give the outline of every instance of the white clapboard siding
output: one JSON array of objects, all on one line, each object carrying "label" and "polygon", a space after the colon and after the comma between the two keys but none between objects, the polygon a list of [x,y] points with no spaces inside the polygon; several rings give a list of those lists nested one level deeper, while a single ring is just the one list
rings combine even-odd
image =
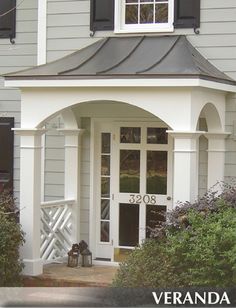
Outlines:
[{"label": "white clapboard siding", "polygon": [[207,164],[208,159],[207,150],[208,146],[208,142],[206,138],[202,136],[199,139],[199,188],[198,186],[199,191],[199,195],[200,197],[204,195],[206,193],[207,189],[207,174],[208,162]]},{"label": "white clapboard siding", "polygon": [[[0,75],[2,75],[24,69],[36,65],[37,61],[37,12],[38,0],[25,0],[21,3],[21,0],[16,0],[16,5],[20,4],[17,8],[16,17],[16,37],[14,38],[15,44],[11,44],[9,39],[5,38],[0,38]],[[20,91],[15,89],[5,89],[1,78],[0,83],[0,117],[14,117],[15,123],[15,127],[20,127]],[[14,194],[17,204],[19,203],[20,191],[19,192],[20,182],[20,149],[19,151],[20,140],[19,136],[15,136],[14,141]]]},{"label": "white clapboard siding", "polygon": [[[208,145],[208,141],[205,136],[200,136],[199,141],[199,159],[198,166],[199,164],[198,192],[199,196],[201,197],[206,193],[207,189],[207,179],[208,159],[208,151],[207,153]],[[202,131],[207,131],[207,124],[205,120],[206,119],[200,118],[199,121],[199,125],[198,129]]]},{"label": "white clapboard siding", "polygon": [[63,135],[58,132],[56,128],[60,128],[62,124],[63,125],[61,117],[56,117],[47,123],[46,127],[48,131],[46,132],[45,137],[44,165],[44,200],[47,201],[62,199],[64,198],[64,178],[65,158],[65,154],[64,147],[65,139]]},{"label": "white clapboard siding", "polygon": [[225,179],[228,183],[229,182],[235,181],[236,173],[236,94],[232,94],[228,96],[228,98],[226,106],[226,131],[231,133],[231,135],[227,138],[226,143],[226,147],[225,168]]}]

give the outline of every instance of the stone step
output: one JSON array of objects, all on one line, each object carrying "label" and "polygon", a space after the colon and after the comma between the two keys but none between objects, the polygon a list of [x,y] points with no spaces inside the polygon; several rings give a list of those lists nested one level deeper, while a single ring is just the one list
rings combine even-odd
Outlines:
[{"label": "stone step", "polygon": [[29,276],[24,276],[23,278],[24,286],[27,287],[107,287],[111,286],[114,277],[118,267],[106,266],[99,266],[95,265],[88,268],[79,266],[75,268],[71,268],[66,266],[66,264],[49,264],[44,266],[43,274],[35,277]]},{"label": "stone step", "polygon": [[110,283],[87,281],[79,281],[81,280],[76,281],[68,279],[60,279],[45,277],[42,275],[40,276],[35,277],[29,276],[24,276],[23,279],[23,286],[26,287],[110,287],[111,285]]}]

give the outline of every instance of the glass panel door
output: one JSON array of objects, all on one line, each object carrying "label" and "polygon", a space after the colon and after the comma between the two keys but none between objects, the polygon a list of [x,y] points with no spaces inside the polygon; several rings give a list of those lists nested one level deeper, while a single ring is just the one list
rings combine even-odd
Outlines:
[{"label": "glass panel door", "polygon": [[170,141],[166,132],[167,128],[157,123],[135,123],[127,122],[127,125],[116,122],[99,122],[95,128],[95,148],[94,153],[96,174],[93,181],[95,194],[94,203],[94,213],[96,217],[96,224],[94,225],[96,241],[96,250],[95,255],[97,259],[110,260],[119,262],[125,259],[132,249],[141,243],[150,236],[151,229],[164,219],[166,211],[170,208],[172,203],[171,198],[171,146]]},{"label": "glass panel door", "polygon": [[117,129],[116,146],[114,156],[115,158],[114,163],[117,167],[117,172],[115,173],[118,177],[118,188],[116,193],[114,206],[116,210],[114,218],[118,221],[114,233],[115,237],[114,246],[114,261],[119,261],[134,247],[142,243],[145,239],[149,237],[152,229],[165,219],[166,209],[171,205],[168,196],[170,191],[168,175],[170,166],[170,156],[168,134],[166,133],[167,127],[157,127],[144,123],[139,126],[119,126]]}]

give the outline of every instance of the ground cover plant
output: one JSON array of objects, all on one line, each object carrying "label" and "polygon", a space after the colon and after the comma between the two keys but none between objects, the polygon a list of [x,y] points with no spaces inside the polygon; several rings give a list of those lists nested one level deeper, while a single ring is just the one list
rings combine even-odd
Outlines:
[{"label": "ground cover plant", "polygon": [[224,184],[224,189],[222,194],[218,195],[212,191],[208,192],[205,196],[193,204],[188,203],[180,204],[171,212],[167,216],[167,220],[152,231],[152,238],[148,239],[141,247],[137,247],[121,265],[113,282],[113,285],[119,287],[189,287],[194,286],[207,287],[230,287],[235,286],[236,282],[236,187]]},{"label": "ground cover plant", "polygon": [[6,191],[0,192],[0,287],[15,287],[21,285],[21,278],[22,264],[19,258],[19,247],[24,243],[24,238],[18,219],[19,212],[15,205],[14,199],[10,193]]}]

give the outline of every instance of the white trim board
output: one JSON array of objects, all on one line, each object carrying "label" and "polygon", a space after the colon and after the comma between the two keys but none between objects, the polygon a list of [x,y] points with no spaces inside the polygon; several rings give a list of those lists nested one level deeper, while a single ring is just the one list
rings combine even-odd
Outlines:
[{"label": "white trim board", "polygon": [[46,52],[47,32],[47,0],[38,0],[38,26],[37,45],[37,65],[41,65],[46,63]]},{"label": "white trim board", "polygon": [[15,79],[11,79],[5,80],[5,87],[29,88],[34,87],[34,88],[65,87],[200,87],[213,89],[228,92],[236,92],[236,86],[228,84],[205,80],[197,78],[175,79],[170,78],[164,79],[156,79],[144,78],[139,79],[133,78],[135,79],[97,79],[57,80],[54,79],[50,80],[38,80],[20,79],[22,80]]}]

